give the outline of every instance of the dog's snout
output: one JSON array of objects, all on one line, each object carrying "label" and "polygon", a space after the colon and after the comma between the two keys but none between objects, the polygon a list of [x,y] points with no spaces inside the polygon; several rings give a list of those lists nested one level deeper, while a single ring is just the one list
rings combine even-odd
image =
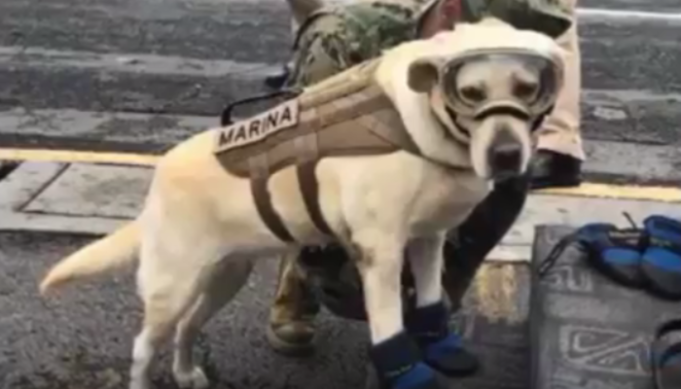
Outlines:
[{"label": "dog's snout", "polygon": [[501,129],[490,146],[488,153],[488,161],[491,169],[492,175],[495,179],[501,179],[518,174],[521,168],[523,153],[523,147],[519,140],[515,138],[511,132],[507,129]]},{"label": "dog's snout", "polygon": [[517,170],[521,162],[522,156],[522,148],[520,144],[516,142],[517,143],[511,143],[500,145],[493,149],[492,160],[492,164],[495,169],[504,170]]}]

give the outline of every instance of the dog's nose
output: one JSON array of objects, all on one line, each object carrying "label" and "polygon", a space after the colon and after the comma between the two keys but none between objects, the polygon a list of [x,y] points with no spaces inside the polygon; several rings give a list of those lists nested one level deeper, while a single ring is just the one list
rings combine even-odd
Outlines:
[{"label": "dog's nose", "polygon": [[497,172],[508,171],[515,172],[519,171],[522,158],[522,146],[517,142],[513,142],[511,143],[505,143],[497,146],[492,149],[490,164],[493,172]]},{"label": "dog's nose", "polygon": [[508,128],[500,128],[488,150],[488,162],[492,178],[496,181],[500,181],[520,174],[523,152],[523,147],[521,143],[512,133]]}]

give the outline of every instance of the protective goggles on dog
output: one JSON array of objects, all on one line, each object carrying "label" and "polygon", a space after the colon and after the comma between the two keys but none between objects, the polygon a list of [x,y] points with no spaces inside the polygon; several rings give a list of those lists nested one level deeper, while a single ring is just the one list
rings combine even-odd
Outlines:
[{"label": "protective goggles on dog", "polygon": [[[530,118],[538,117],[547,113],[554,106],[563,78],[563,67],[562,62],[548,56],[542,55],[534,51],[518,49],[495,49],[473,50],[446,62],[439,68],[440,82],[443,96],[448,106],[459,115],[480,119],[490,114],[503,112],[514,113]],[[502,99],[489,96],[478,96],[474,101],[461,95],[461,91],[457,82],[457,77],[462,68],[466,65],[477,62],[485,63],[491,61],[507,61],[516,63],[520,62],[529,68],[536,71],[539,76],[537,88],[530,91],[529,98],[517,98],[510,94]],[[511,87],[523,88],[522,83]]]}]

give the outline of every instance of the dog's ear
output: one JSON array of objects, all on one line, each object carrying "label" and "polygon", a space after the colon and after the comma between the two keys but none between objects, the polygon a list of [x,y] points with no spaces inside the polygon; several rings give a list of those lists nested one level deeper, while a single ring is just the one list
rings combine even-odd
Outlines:
[{"label": "dog's ear", "polygon": [[421,93],[429,92],[437,83],[439,78],[439,70],[436,62],[431,59],[419,59],[410,64],[408,71],[408,85],[414,92]]}]

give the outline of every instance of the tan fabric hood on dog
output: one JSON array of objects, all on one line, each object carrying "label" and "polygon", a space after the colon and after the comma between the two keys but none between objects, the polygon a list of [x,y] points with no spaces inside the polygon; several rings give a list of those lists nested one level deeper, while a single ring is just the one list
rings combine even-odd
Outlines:
[{"label": "tan fabric hood on dog", "polygon": [[418,148],[411,138],[392,102],[375,83],[373,77],[379,61],[374,60],[333,77],[304,90],[302,94],[263,113],[221,129],[216,137],[215,155],[225,169],[234,175],[250,178],[254,198],[261,216],[270,229],[281,239],[290,242],[294,239],[273,207],[267,188],[267,181],[272,174],[286,167],[296,166],[299,185],[306,207],[317,229],[324,234],[333,235],[322,215],[318,198],[318,185],[315,174],[316,163],[323,157],[387,154],[401,150],[420,155]]}]

